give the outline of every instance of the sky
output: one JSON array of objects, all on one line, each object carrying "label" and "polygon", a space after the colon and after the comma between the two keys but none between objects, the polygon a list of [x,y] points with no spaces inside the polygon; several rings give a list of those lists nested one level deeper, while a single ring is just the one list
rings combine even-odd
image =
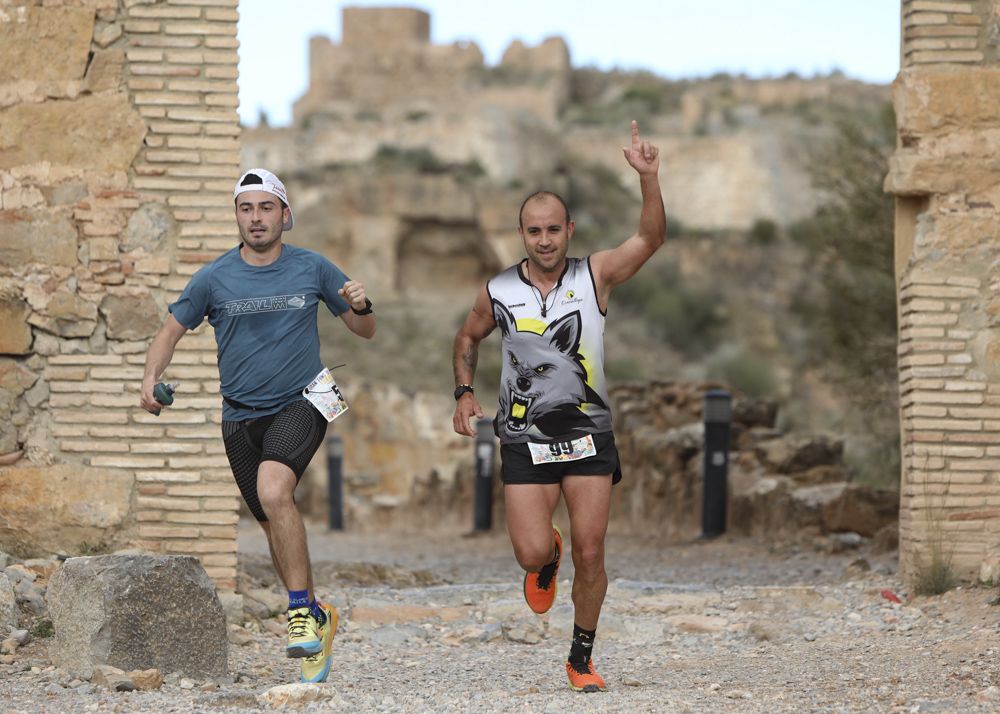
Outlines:
[{"label": "sky", "polygon": [[533,47],[554,34],[567,40],[573,65],[603,69],[648,70],[672,80],[706,77],[718,72],[770,78],[794,71],[806,77],[839,69],[850,77],[876,83],[891,83],[899,68],[900,0],[633,0],[629,2],[582,0],[431,0],[409,3],[399,0],[387,2],[320,0],[240,0],[238,32],[240,43],[240,115],[244,124],[255,125],[262,110],[274,127],[290,123],[292,103],[305,92],[308,82],[308,38],[321,34],[339,43],[341,32],[341,9],[345,6],[408,6],[428,11],[431,16],[431,40],[435,45],[470,40],[479,46],[488,65],[498,64],[506,47],[517,38]]}]

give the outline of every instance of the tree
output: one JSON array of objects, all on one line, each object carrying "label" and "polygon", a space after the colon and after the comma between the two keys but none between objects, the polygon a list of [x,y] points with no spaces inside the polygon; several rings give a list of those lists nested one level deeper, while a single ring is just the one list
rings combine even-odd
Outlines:
[{"label": "tree", "polygon": [[813,183],[827,198],[813,217],[791,226],[791,237],[805,247],[815,270],[808,272],[795,307],[797,315],[809,326],[808,352],[811,362],[846,395],[850,410],[843,426],[868,438],[861,475],[881,484],[896,483],[899,461],[896,288],[894,274],[894,202],[881,188],[895,144],[895,117],[889,104],[874,116],[859,115],[838,120],[835,138],[817,149],[811,169]]}]

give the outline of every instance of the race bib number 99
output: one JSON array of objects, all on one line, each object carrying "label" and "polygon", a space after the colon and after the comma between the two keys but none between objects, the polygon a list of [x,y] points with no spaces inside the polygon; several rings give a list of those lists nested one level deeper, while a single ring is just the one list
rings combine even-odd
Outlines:
[{"label": "race bib number 99", "polygon": [[528,442],[533,464],[556,463],[574,461],[596,455],[596,451],[592,436],[588,435],[572,441],[557,442],[541,444]]}]

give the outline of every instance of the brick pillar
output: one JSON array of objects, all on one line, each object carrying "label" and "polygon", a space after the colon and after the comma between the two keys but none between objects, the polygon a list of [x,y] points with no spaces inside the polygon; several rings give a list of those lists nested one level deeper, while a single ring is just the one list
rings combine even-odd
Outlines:
[{"label": "brick pillar", "polygon": [[[198,555],[221,590],[235,590],[238,496],[222,448],[214,339],[207,325],[182,340],[166,378],[181,383],[176,406],[157,418],[137,408],[145,352],[167,309],[195,270],[238,241],[230,192],[239,172],[237,0],[54,0],[15,2],[0,7],[0,115],[5,149],[0,156],[0,344],[0,546],[76,554],[97,544]],[[52,491],[73,493],[74,503],[63,504]]]},{"label": "brick pillar", "polygon": [[[169,0],[157,3],[132,5],[126,19],[128,87],[150,131],[134,167],[133,184],[145,199],[166,206],[176,225],[175,252],[161,283],[164,304],[174,301],[195,271],[237,242],[231,191],[239,172],[238,58],[236,34],[237,0]],[[164,379],[180,383],[175,405],[157,417],[133,410],[134,428],[157,430],[134,435],[130,448],[149,462],[135,463],[137,484],[136,517],[138,522],[136,546],[158,552],[196,554],[220,587],[235,589],[236,561],[235,525],[238,519],[238,496],[221,442],[219,383],[213,334],[207,323],[182,339]],[[139,369],[145,355],[128,355],[127,363]]]},{"label": "brick pillar", "polygon": [[907,0],[902,3],[902,69],[893,87],[899,140],[885,188],[897,196],[896,257],[900,322],[899,359],[903,451],[900,522],[900,570],[909,577],[936,552],[950,559],[958,575],[968,579],[1000,577],[1000,344],[995,333],[1000,321],[1000,284],[992,270],[998,256],[996,237],[1000,231],[1000,177],[992,163],[1000,145],[1000,117],[996,111],[1000,80],[997,56],[1000,4],[991,0],[955,1]]}]

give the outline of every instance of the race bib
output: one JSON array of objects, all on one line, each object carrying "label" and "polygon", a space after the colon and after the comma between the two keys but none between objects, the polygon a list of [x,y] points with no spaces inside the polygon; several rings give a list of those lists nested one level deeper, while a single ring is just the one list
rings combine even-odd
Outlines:
[{"label": "race bib", "polygon": [[574,461],[596,455],[596,451],[592,436],[588,435],[577,440],[542,444],[529,442],[528,446],[532,457],[533,464],[553,463]]},{"label": "race bib", "polygon": [[330,422],[348,410],[348,406],[329,369],[325,368],[302,391],[303,396]]}]

